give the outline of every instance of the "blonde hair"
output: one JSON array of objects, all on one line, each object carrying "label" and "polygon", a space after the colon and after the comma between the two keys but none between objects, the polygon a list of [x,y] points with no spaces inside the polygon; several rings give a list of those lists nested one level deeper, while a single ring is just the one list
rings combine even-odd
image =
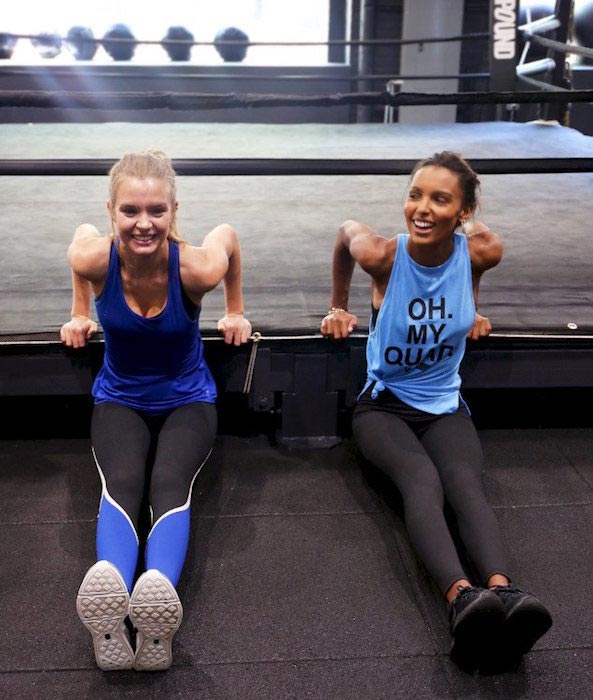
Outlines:
[{"label": "blonde hair", "polygon": [[175,205],[176,199],[176,175],[171,160],[162,150],[151,149],[143,152],[133,153],[127,153],[113,165],[109,172],[109,195],[112,208],[115,208],[117,193],[123,179],[127,177],[133,177],[141,179],[153,178],[165,181],[169,189],[172,212],[172,218],[168,236],[170,240],[182,243],[187,243],[178,231]]}]

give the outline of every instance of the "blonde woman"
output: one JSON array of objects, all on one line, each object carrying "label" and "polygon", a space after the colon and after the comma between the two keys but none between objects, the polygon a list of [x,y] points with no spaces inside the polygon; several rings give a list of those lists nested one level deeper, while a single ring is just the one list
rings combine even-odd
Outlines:
[{"label": "blonde woman", "polygon": [[[195,478],[210,453],[217,429],[216,386],[205,360],[198,320],[203,296],[223,281],[227,314],[217,323],[226,343],[240,345],[250,338],[252,328],[244,314],[241,280],[241,255],[237,234],[225,223],[208,233],[200,247],[183,241],[176,226],[177,207],[175,174],[170,159],[160,151],[127,154],[110,170],[108,210],[113,232],[103,237],[92,224],[79,225],[68,250],[73,282],[72,319],[61,328],[61,341],[71,348],[82,348],[98,329],[89,313],[93,296],[105,343],[104,361],[93,384],[94,405],[91,424],[93,453],[102,484],[97,530],[97,561],[85,575],[76,599],[79,616],[92,635],[97,664],[102,670],[132,669],[152,671],[167,669],[172,664],[172,639],[182,620],[182,606],[176,591],[189,541],[191,492]],[[146,496],[152,522],[144,553],[139,552],[138,522]],[[138,564],[144,571],[135,582]]]}]

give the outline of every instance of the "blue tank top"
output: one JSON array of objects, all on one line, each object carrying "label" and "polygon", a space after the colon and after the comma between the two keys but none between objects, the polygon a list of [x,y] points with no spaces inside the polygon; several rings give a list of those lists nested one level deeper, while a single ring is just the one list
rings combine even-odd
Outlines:
[{"label": "blue tank top", "polygon": [[92,393],[96,403],[111,401],[153,414],[164,413],[178,406],[197,401],[214,403],[217,395],[214,380],[204,360],[204,350],[199,328],[199,309],[194,319],[190,318],[184,304],[179,268],[179,248],[177,243],[169,241],[168,286],[166,306],[156,317],[146,318],[132,311],[124,298],[119,263],[118,240],[111,247],[108,273],[104,288],[95,301],[98,318],[103,329],[105,345],[103,364],[94,382]]},{"label": "blue tank top", "polygon": [[459,408],[461,378],[458,371],[465,351],[466,337],[474,322],[476,310],[472,289],[471,264],[466,236],[455,233],[453,254],[442,264],[433,268],[420,265],[410,257],[407,249],[409,234],[398,234],[396,253],[385,295],[375,321],[371,326],[366,350],[367,368],[367,380],[363,392],[375,381],[371,397],[376,398],[379,392],[386,388],[407,404],[420,410],[437,415],[454,412]]}]

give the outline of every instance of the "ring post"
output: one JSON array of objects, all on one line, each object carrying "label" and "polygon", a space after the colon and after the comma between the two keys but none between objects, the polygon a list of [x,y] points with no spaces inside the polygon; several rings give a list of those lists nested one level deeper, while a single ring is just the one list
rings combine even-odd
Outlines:
[{"label": "ring post", "polygon": [[[515,86],[518,41],[517,40],[517,25],[519,6],[519,0],[490,0],[490,26],[491,30],[490,51],[490,90],[494,92],[503,92],[512,91]],[[497,119],[503,122],[503,105],[497,105]]]}]

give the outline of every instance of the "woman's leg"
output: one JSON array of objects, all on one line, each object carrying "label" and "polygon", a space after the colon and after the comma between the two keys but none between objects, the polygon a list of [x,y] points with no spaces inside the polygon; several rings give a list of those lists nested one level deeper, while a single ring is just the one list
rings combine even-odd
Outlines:
[{"label": "woman's leg", "polygon": [[485,494],[482,481],[483,453],[477,432],[469,415],[463,409],[455,413],[444,415],[430,425],[421,438],[421,442],[437,468],[447,501],[456,515],[460,535],[466,551],[477,569],[482,585],[487,585],[489,579],[496,574],[507,576],[507,559],[498,522]]},{"label": "woman's leg", "polygon": [[187,551],[190,527],[190,506],[192,486],[199,471],[210,453],[216,435],[217,425],[216,408],[214,404],[199,402],[177,408],[167,417],[159,433],[149,492],[149,501],[152,512],[153,524],[148,537],[146,552],[146,569],[157,569],[166,575],[175,587],[179,579]]},{"label": "woman's leg", "polygon": [[190,506],[192,486],[201,467],[210,453],[217,429],[216,407],[212,404],[194,403],[175,409],[168,415],[160,429],[150,483],[149,498],[154,523],[148,537],[146,552],[146,570],[136,582],[130,601],[130,617],[137,631],[136,651],[133,668],[144,671],[155,671],[167,669],[172,664],[172,639],[181,622],[183,611],[176,589],[186,555],[190,529]]},{"label": "woman's leg", "polygon": [[452,637],[451,658],[461,667],[472,672],[491,656],[493,647],[500,638],[505,618],[503,607],[496,595],[489,591],[471,586],[462,568],[444,513],[444,493],[441,472],[432,460],[447,454],[462,441],[453,424],[443,433],[434,429],[444,421],[441,417],[418,424],[420,439],[398,416],[380,411],[368,411],[354,416],[354,433],[364,454],[391,477],[401,492],[404,502],[406,524],[411,541],[421,559],[451,604],[449,618]]},{"label": "woman's leg", "polygon": [[423,443],[433,458],[439,469],[447,498],[455,510],[463,542],[483,581],[499,598],[503,604],[506,616],[505,638],[502,647],[508,658],[503,658],[504,663],[515,664],[552,625],[552,618],[548,610],[538,598],[514,585],[509,585],[506,557],[498,525],[493,511],[485,497],[481,480],[482,454],[477,433],[468,415],[460,412],[445,418],[434,425],[423,439]]},{"label": "woman's leg", "polygon": [[97,527],[97,559],[111,561],[121,573],[128,589],[131,590],[137,565],[139,541],[137,531],[138,516],[143,497],[147,457],[150,445],[150,433],[142,417],[134,410],[119,404],[111,403],[101,403],[94,407],[91,424],[91,437],[95,459],[102,483],[102,492]]},{"label": "woman's leg", "polygon": [[460,561],[444,515],[444,496],[439,474],[430,457],[414,433],[403,420],[391,413],[378,410],[355,413],[353,420],[353,433],[358,446],[365,458],[382,470],[396,485],[403,498],[405,521],[410,540],[416,552],[444,594],[456,582],[467,578]]},{"label": "woman's leg", "polygon": [[94,454],[102,485],[102,490],[96,534],[98,560],[86,573],[77,594],[77,610],[79,617],[92,636],[97,665],[103,670],[128,670],[134,667],[135,660],[125,623],[129,611],[130,595],[138,554],[138,539],[135,527],[143,492],[146,456],[150,442],[150,436],[142,418],[132,410],[117,404],[106,403],[95,406],[91,423],[91,433]]}]

